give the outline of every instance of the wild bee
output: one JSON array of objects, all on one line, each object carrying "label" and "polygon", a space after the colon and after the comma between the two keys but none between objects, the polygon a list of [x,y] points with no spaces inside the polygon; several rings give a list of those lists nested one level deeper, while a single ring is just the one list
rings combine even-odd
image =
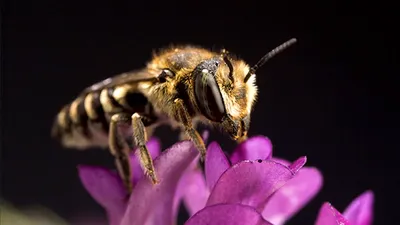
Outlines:
[{"label": "wild bee", "polygon": [[83,90],[74,101],[63,107],[56,117],[52,130],[52,136],[58,138],[65,147],[80,149],[85,149],[91,147],[109,147],[111,153],[115,158],[116,166],[128,192],[132,192],[131,175],[131,170],[129,162],[129,154],[135,145],[138,149],[140,161],[146,173],[154,184],[158,183],[152,160],[146,147],[147,138],[158,125],[165,124],[180,129],[184,137],[192,140],[203,160],[207,151],[199,134],[195,129],[197,123],[202,122],[209,125],[220,128],[234,140],[240,142],[246,139],[250,124],[250,115],[257,96],[258,91],[255,82],[257,69],[275,55],[296,42],[296,39],[291,39],[266,54],[258,63],[251,67],[242,60],[223,50],[216,52],[193,46],[170,47],[154,54],[152,59],[145,68],[117,75],[111,78],[106,79]]}]

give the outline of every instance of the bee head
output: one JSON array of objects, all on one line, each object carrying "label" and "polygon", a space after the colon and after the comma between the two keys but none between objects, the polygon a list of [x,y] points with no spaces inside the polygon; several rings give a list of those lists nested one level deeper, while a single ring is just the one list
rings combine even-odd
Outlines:
[{"label": "bee head", "polygon": [[262,57],[254,66],[250,67],[241,60],[232,60],[224,49],[221,56],[202,61],[193,71],[194,87],[194,97],[200,113],[213,123],[221,126],[225,132],[229,134],[232,139],[240,141],[246,139],[247,133],[250,123],[250,114],[257,95],[257,88],[255,84],[255,71],[276,55],[298,41],[293,38],[272,50]]},{"label": "bee head", "polygon": [[254,79],[250,79],[248,83],[243,81],[250,68],[244,62],[237,60],[231,60],[224,56],[208,59],[203,61],[194,69],[192,73],[194,81],[193,85],[196,104],[199,112],[211,122],[216,125],[221,127],[232,138],[236,140],[246,135],[249,127],[250,118],[249,114],[256,94],[256,88],[254,84]]}]

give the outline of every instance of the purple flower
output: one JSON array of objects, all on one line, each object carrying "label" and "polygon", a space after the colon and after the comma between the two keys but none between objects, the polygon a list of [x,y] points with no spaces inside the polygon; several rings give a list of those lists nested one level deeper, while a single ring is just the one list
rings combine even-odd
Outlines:
[{"label": "purple flower", "polygon": [[[272,145],[269,139],[261,136],[256,136],[239,145],[235,150],[229,160],[225,155],[217,143],[211,143],[207,150],[207,155],[205,163],[205,182],[199,170],[193,170],[191,175],[185,174],[185,177],[191,177],[192,185],[189,180],[184,182],[188,190],[183,199],[186,206],[192,216],[187,223],[188,225],[205,223],[196,221],[200,214],[206,214],[207,211],[215,211],[215,207],[222,204],[226,211],[230,206],[234,212],[238,207],[244,205],[249,206],[256,212],[253,216],[261,218],[264,223],[282,224],[293,215],[318,192],[322,184],[322,177],[318,170],[314,168],[302,168],[306,161],[306,157],[301,157],[292,163],[282,160],[272,158]],[[240,221],[239,218],[233,218],[229,223]],[[205,199],[198,197],[203,195]],[[195,187],[196,191],[191,190]],[[197,177],[196,181],[193,177]],[[245,224],[253,224],[249,222]]]},{"label": "purple flower", "polygon": [[180,178],[184,172],[198,157],[198,152],[194,148],[190,141],[184,141],[176,144],[162,153],[159,157],[155,158],[160,152],[159,142],[153,138],[147,144],[149,150],[154,160],[155,169],[160,179],[159,184],[153,185],[148,178],[144,176],[134,153],[130,156],[134,175],[133,178],[134,187],[133,192],[129,199],[126,199],[126,194],[122,182],[115,172],[100,167],[82,166],[78,166],[79,175],[84,186],[90,194],[105,210],[108,216],[111,225],[128,224],[173,224],[175,215],[177,210],[172,207],[174,202],[175,192]]},{"label": "purple flower", "polygon": [[[91,195],[106,211],[111,225],[132,225],[136,224],[157,225],[171,225],[175,223],[179,203],[182,199],[191,217],[184,225],[212,224],[282,224],[301,209],[319,190],[322,185],[322,176],[317,169],[310,167],[303,167],[306,161],[306,157],[301,157],[292,163],[280,159],[272,158],[272,144],[266,137],[256,136],[244,142],[237,147],[229,159],[225,155],[218,144],[214,142],[209,145],[205,162],[205,174],[197,167],[198,153],[189,141],[179,142],[156,157],[160,153],[159,142],[155,139],[149,140],[148,147],[155,159],[154,164],[160,180],[159,185],[152,185],[149,179],[144,175],[133,153],[131,160],[134,175],[133,180],[134,188],[129,200],[126,199],[122,183],[115,172],[97,167],[79,166],[80,177],[85,187]],[[321,208],[316,225],[336,224],[369,225],[372,220],[372,192],[367,192],[352,203],[344,212],[343,216],[327,203]]]},{"label": "purple flower", "polygon": [[345,210],[343,214],[339,213],[330,203],[324,203],[320,210],[317,220],[316,225],[371,225],[373,218],[373,206],[374,196],[372,191],[366,191],[351,202],[349,206]]}]

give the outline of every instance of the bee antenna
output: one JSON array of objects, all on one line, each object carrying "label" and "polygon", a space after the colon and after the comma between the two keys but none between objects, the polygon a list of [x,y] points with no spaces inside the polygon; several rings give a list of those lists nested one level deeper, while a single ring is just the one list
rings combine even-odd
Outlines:
[{"label": "bee antenna", "polygon": [[266,63],[269,60],[284,50],[297,42],[297,38],[293,38],[289,40],[280,45],[269,52],[265,55],[252,67],[251,67],[249,72],[246,76],[244,80],[246,83],[251,76],[251,75],[255,74],[256,70]]}]

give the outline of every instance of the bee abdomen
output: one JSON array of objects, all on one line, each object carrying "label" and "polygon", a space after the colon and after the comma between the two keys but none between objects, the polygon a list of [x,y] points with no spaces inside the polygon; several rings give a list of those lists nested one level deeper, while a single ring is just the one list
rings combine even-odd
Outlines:
[{"label": "bee abdomen", "polygon": [[94,92],[77,98],[71,103],[63,108],[59,113],[53,127],[53,135],[61,141],[64,146],[81,149],[93,146],[101,146],[103,147],[107,145],[107,137],[109,126],[109,122],[100,100],[100,92]]},{"label": "bee abdomen", "polygon": [[97,146],[104,147],[108,146],[108,136],[110,119],[113,114],[120,113],[132,114],[137,112],[144,116],[143,122],[145,126],[150,125],[157,121],[152,105],[142,93],[132,91],[126,86],[119,86],[114,88],[109,88],[94,92],[89,93],[76,99],[70,104],[65,106],[59,113],[53,127],[53,135],[61,141],[64,146],[81,149]]}]

